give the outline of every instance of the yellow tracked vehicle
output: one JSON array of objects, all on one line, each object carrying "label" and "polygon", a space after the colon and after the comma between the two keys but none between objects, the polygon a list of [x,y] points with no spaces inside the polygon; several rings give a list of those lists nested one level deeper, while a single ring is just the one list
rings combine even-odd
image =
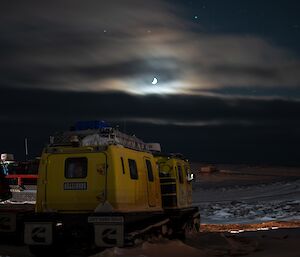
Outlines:
[{"label": "yellow tracked vehicle", "polygon": [[150,233],[159,233],[170,236],[175,235],[182,235],[187,227],[193,227],[197,230],[200,218],[197,206],[192,208],[190,174],[188,162],[183,158],[177,155],[164,155],[157,151],[157,144],[146,144],[135,137],[129,136],[103,124],[96,128],[89,123],[89,127],[85,125],[79,129],[58,134],[52,137],[50,145],[44,149],[40,163],[37,190],[36,211],[25,218],[24,239],[34,255],[40,255],[51,254],[62,247],[75,250],[92,249],[120,246],[132,245],[136,238],[142,238]]}]

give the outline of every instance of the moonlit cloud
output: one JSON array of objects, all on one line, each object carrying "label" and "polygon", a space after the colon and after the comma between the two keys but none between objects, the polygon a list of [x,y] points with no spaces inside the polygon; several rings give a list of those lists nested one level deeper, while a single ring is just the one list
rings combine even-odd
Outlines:
[{"label": "moonlit cloud", "polygon": [[[273,87],[298,88],[300,84],[300,60],[291,52],[263,38],[256,36],[225,34],[208,34],[203,31],[195,31],[194,25],[181,18],[184,11],[165,1],[149,1],[125,0],[123,1],[67,1],[31,2],[3,5],[0,21],[0,53],[2,61],[0,65],[1,86],[21,88],[41,88],[53,90],[92,91],[100,92],[111,91],[118,91],[136,94],[203,94],[210,90],[233,88],[266,88]],[[150,83],[154,75],[158,76],[160,82],[158,86],[154,86]]]},{"label": "moonlit cloud", "polygon": [[151,124],[159,126],[168,126],[189,127],[216,127],[232,125],[235,126],[247,126],[256,125],[258,124],[248,120],[227,120],[223,119],[215,120],[183,120],[179,120],[152,118],[147,118],[139,117],[135,118],[130,117],[120,118],[111,120],[117,123],[126,122],[138,123],[147,124]]}]

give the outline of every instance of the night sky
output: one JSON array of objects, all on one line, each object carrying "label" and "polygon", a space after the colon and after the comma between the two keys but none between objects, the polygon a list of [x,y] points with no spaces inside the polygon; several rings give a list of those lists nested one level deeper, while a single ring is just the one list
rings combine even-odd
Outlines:
[{"label": "night sky", "polygon": [[[52,133],[67,129],[79,120],[105,120],[124,131],[133,134],[147,142],[160,142],[164,151],[180,152],[196,162],[299,165],[300,161],[300,2],[289,0],[259,0],[155,1],[137,0],[83,1],[71,0],[31,1],[2,0],[0,4],[0,97],[1,116],[0,152],[14,153],[18,160],[24,158],[24,138],[28,137],[30,157],[38,156]],[[155,77],[159,82],[155,85],[151,84]]]}]

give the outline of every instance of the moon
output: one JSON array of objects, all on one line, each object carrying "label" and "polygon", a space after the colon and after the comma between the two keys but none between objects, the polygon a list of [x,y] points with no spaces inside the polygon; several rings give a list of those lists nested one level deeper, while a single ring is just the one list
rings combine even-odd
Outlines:
[{"label": "moon", "polygon": [[154,76],[152,83],[154,85],[156,85],[158,83],[158,79],[155,77]]}]

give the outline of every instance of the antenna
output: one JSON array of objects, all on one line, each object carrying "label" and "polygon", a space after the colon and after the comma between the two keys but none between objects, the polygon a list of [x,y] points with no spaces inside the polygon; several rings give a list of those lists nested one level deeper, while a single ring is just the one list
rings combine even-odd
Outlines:
[{"label": "antenna", "polygon": [[25,145],[25,161],[27,161],[28,157],[28,141],[26,136],[24,141]]}]

